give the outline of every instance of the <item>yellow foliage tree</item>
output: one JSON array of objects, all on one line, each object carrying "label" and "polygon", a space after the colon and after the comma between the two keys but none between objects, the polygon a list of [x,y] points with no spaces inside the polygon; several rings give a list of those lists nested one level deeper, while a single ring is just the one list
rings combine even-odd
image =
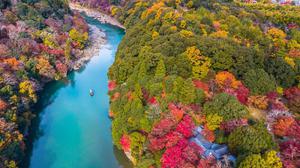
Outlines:
[{"label": "yellow foliage tree", "polygon": [[89,37],[87,32],[81,33],[75,29],[74,28],[70,30],[69,35],[73,42],[79,43],[78,44],[80,49],[83,49],[86,42],[87,42],[88,38]]},{"label": "yellow foliage tree", "polygon": [[66,42],[64,53],[65,56],[67,60],[70,60],[71,56],[71,41],[69,38]]},{"label": "yellow foliage tree", "polygon": [[153,31],[152,35],[152,39],[156,39],[159,35],[159,33],[155,31]]},{"label": "yellow foliage tree", "polygon": [[5,166],[8,168],[17,168],[17,165],[15,161],[11,160],[12,161],[7,162],[9,161],[5,161]]},{"label": "yellow foliage tree", "polygon": [[118,7],[114,6],[112,6],[111,9],[111,15],[114,16],[118,13],[120,9]]},{"label": "yellow foliage tree", "polygon": [[56,43],[55,42],[55,38],[54,40],[53,36],[48,34],[44,39],[43,41],[44,45],[49,47],[53,49],[57,47]]},{"label": "yellow foliage tree", "polygon": [[187,4],[186,6],[189,8],[192,8],[194,4],[192,0],[190,0]]},{"label": "yellow foliage tree", "polygon": [[175,26],[171,26],[170,29],[172,32],[176,32],[177,31],[177,27]]},{"label": "yellow foliage tree", "polygon": [[183,20],[180,22],[180,28],[184,29],[185,28],[186,28],[187,23],[185,22],[187,21]]},{"label": "yellow foliage tree", "polygon": [[190,31],[186,30],[181,30],[180,33],[181,36],[187,38],[194,36],[194,33]]},{"label": "yellow foliage tree", "polygon": [[35,91],[31,82],[32,81],[27,80],[22,82],[19,85],[19,93],[28,95],[35,103],[37,101],[37,97],[36,96]]},{"label": "yellow foliage tree", "polygon": [[218,115],[219,114],[210,114],[206,116],[206,123],[207,121],[206,125],[209,130],[213,131],[220,127],[221,122],[223,121],[223,117]]},{"label": "yellow foliage tree", "polygon": [[293,58],[286,56],[284,59],[287,64],[288,64],[293,68],[295,68],[296,64]]},{"label": "yellow foliage tree", "polygon": [[38,71],[40,75],[50,78],[53,78],[55,74],[55,71],[52,65],[50,64],[48,60],[42,57],[41,57],[37,59],[37,63],[36,68]]},{"label": "yellow foliage tree", "polygon": [[274,168],[281,168],[283,167],[282,163],[280,159],[277,155],[277,152],[273,150],[269,150],[271,151],[266,152],[263,157],[265,159],[266,163],[269,166],[267,167]]},{"label": "yellow foliage tree", "polygon": [[286,42],[286,40],[285,42],[286,34],[281,30],[277,28],[272,28],[267,31],[267,36],[268,34],[269,38],[271,38],[274,43],[274,46],[277,47],[284,46]]},{"label": "yellow foliage tree", "polygon": [[207,57],[201,55],[201,53],[199,49],[198,49],[194,46],[187,48],[186,53],[187,56],[191,62],[192,66],[192,73],[194,78],[198,79],[202,79],[206,77],[209,71],[209,69],[211,65],[211,59]]},{"label": "yellow foliage tree", "polygon": [[218,30],[220,31],[214,32],[211,34],[210,35],[211,37],[218,38],[226,38],[228,36],[228,32],[222,30]]},{"label": "yellow foliage tree", "polygon": [[274,28],[269,29],[267,32],[268,35],[273,39],[285,39],[286,38],[286,34],[281,30],[277,28],[274,27]]}]

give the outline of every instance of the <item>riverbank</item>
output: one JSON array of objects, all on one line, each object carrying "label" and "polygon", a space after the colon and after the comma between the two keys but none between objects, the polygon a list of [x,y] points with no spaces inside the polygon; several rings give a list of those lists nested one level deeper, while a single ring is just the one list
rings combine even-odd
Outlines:
[{"label": "riverbank", "polygon": [[69,7],[73,10],[80,12],[83,12],[88,16],[96,19],[102,23],[110,24],[111,25],[121,28],[125,30],[125,27],[116,19],[108,15],[94,9],[87,8],[75,3],[69,3]]},{"label": "riverbank", "polygon": [[[86,66],[79,72],[70,72],[66,79],[69,82],[59,81],[49,83],[45,88],[35,109],[39,115],[35,123],[35,129],[31,135],[36,135],[32,141],[32,151],[28,153],[28,164],[30,168],[70,167],[83,168],[91,167],[132,168],[131,164],[127,159],[123,152],[116,149],[112,143],[111,126],[111,122],[107,115],[109,107],[109,97],[107,96],[108,88],[107,86],[108,80],[107,76],[108,70],[112,63],[119,44],[123,37],[124,33],[121,29],[105,24],[101,24],[99,21],[86,16],[87,23],[95,26],[101,31],[105,32],[105,44],[102,45],[99,52],[94,55]],[[91,87],[96,94],[92,97],[87,93]],[[91,48],[97,42],[91,40]]]},{"label": "riverbank", "polygon": [[78,70],[84,66],[94,55],[95,57],[95,53],[99,53],[102,45],[106,43],[105,34],[105,33],[100,30],[100,29],[93,25],[91,25],[89,24],[90,31],[89,38],[89,46],[83,50],[78,50],[78,52],[74,55],[80,56],[80,58],[74,63],[73,70]]}]

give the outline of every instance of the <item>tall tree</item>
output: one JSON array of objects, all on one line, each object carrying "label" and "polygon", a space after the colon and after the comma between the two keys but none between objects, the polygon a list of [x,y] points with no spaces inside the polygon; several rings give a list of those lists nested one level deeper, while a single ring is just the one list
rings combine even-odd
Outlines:
[{"label": "tall tree", "polygon": [[155,78],[160,79],[161,79],[166,76],[166,70],[164,62],[162,58],[161,58],[158,63],[157,67],[156,68],[155,74]]},{"label": "tall tree", "polygon": [[194,102],[196,98],[196,90],[191,79],[187,79],[189,80],[185,80],[181,88],[180,89],[179,101],[185,104],[189,104],[194,103]]},{"label": "tall tree", "polygon": [[266,73],[263,69],[250,69],[244,76],[244,82],[247,87],[250,88],[252,94],[256,94],[261,95],[265,94],[271,91],[275,91],[276,87],[275,79],[271,76]]}]

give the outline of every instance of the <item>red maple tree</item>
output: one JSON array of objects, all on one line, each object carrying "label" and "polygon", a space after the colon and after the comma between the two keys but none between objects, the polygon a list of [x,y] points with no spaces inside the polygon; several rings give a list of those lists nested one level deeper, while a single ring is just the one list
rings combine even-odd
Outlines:
[{"label": "red maple tree", "polygon": [[117,85],[115,81],[109,81],[108,83],[108,87],[109,91],[111,91],[115,89]]},{"label": "red maple tree", "polygon": [[192,135],[193,137],[193,130],[195,127],[194,122],[193,122],[191,117],[189,115],[185,115],[181,122],[177,125],[176,130],[177,131],[179,132],[187,138],[191,137]]},{"label": "red maple tree", "polygon": [[289,168],[295,168],[300,167],[300,142],[296,140],[290,140],[283,142],[279,144],[280,148],[280,156],[283,163],[284,167]]},{"label": "red maple tree", "polygon": [[130,151],[130,139],[129,135],[125,134],[124,133],[120,140],[120,144],[121,144],[123,150],[126,152]]}]

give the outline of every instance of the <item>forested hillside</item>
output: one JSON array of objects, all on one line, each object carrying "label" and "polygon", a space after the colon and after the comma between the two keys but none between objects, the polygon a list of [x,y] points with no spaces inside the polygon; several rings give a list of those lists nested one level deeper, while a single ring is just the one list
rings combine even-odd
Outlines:
[{"label": "forested hillside", "polygon": [[[193,0],[136,0],[127,2],[121,6],[111,6],[111,14],[118,18],[126,27],[126,34],[119,47],[114,63],[109,72],[110,81],[109,85],[111,100],[110,115],[112,119],[112,134],[115,145],[124,151],[137,167],[189,168],[226,167],[278,168],[283,167],[293,168],[300,167],[300,136],[299,132],[300,124],[300,90],[299,86],[300,64],[300,8],[295,6],[280,6],[263,1],[253,4],[239,1]],[[206,146],[211,143],[228,147],[229,153],[221,157],[217,156],[218,151]],[[228,158],[233,155],[237,160]]]},{"label": "forested hillside", "polygon": [[38,92],[42,90],[44,84],[49,81],[61,79],[66,77],[68,70],[73,69],[74,61],[81,57],[80,52],[87,44],[88,40],[88,27],[84,19],[77,13],[72,13],[68,6],[67,1],[59,0],[0,0],[0,97],[0,167],[4,168],[8,167],[13,168],[19,165],[24,155],[25,146],[24,141],[27,135],[31,120],[35,115],[32,111],[31,106],[38,101]]}]

